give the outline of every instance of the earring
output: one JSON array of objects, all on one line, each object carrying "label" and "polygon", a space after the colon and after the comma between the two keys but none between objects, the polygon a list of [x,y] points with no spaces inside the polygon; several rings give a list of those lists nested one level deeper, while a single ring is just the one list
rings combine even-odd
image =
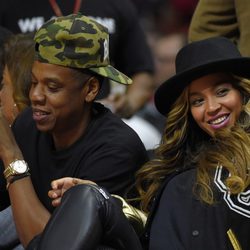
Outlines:
[{"label": "earring", "polygon": [[12,121],[14,121],[19,112],[18,113],[17,104],[15,103],[13,104],[12,115]]}]

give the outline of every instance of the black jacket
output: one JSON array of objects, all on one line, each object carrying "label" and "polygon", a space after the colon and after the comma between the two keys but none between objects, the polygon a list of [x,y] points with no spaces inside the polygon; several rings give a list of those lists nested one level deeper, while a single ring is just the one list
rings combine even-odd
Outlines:
[{"label": "black jacket", "polygon": [[[152,211],[149,217],[146,233],[146,239],[148,239],[147,246],[150,250],[208,250],[241,249],[245,250],[250,249],[250,240],[249,236],[250,226],[250,220],[249,216],[250,210],[250,193],[246,191],[240,195],[236,196],[231,196],[226,192],[222,191],[215,185],[218,192],[218,197],[217,202],[213,205],[208,205],[203,203],[193,195],[193,187],[196,175],[196,169],[192,169],[177,174],[173,177],[168,179],[163,183],[162,188],[155,200]],[[237,244],[241,247],[237,249]],[[234,241],[235,246],[231,245]]]}]

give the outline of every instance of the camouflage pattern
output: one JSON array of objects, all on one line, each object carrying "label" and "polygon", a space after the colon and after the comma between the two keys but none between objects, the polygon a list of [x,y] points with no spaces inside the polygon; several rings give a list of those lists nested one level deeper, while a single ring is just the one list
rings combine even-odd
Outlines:
[{"label": "camouflage pattern", "polygon": [[36,60],[41,62],[76,68],[83,68],[88,69],[100,75],[108,78],[120,83],[127,84],[131,84],[132,80],[122,73],[120,72],[110,65],[109,58],[109,36],[107,28],[89,18],[78,13],[52,19],[45,23],[36,33],[34,39],[36,43]]}]

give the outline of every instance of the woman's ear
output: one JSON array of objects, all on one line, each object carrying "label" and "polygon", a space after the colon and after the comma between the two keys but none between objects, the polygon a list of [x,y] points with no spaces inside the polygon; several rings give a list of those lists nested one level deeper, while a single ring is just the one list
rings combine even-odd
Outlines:
[{"label": "woman's ear", "polygon": [[89,102],[93,102],[100,89],[100,84],[97,78],[93,77],[91,77],[87,82],[83,88],[82,91],[83,97],[85,101],[86,102],[91,103]]}]

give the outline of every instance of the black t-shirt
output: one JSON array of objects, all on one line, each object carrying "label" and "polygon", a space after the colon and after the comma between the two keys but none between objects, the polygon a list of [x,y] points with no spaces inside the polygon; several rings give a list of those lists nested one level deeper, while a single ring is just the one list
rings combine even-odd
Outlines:
[{"label": "black t-shirt", "polygon": [[[135,171],[147,160],[147,154],[145,149],[137,134],[120,119],[103,106],[96,103],[94,108],[95,114],[84,135],[69,148],[59,151],[54,150],[53,142],[50,134],[44,133],[37,130],[35,123],[32,118],[32,113],[30,108],[24,111],[17,119],[13,127],[16,140],[30,169],[33,184],[38,197],[48,210],[52,211],[51,202],[47,194],[50,189],[50,184],[52,180],[63,177],[68,176],[91,180],[106,188],[111,193],[123,195],[128,187],[133,183]],[[9,203],[6,195],[5,181],[2,173],[3,167],[1,164],[0,169],[1,173],[0,182],[0,209],[4,208]]]},{"label": "black t-shirt", "polygon": [[[143,71],[152,72],[153,70],[153,62],[151,52],[147,43],[145,35],[139,21],[136,9],[132,2],[129,0],[83,0],[79,11],[83,14],[92,17],[105,26],[108,27],[110,36],[110,53],[111,63],[118,69],[129,76],[131,76],[135,73]],[[55,15],[55,14],[48,0],[40,0],[36,1],[32,0],[0,0],[0,25],[9,29],[14,32],[20,32],[24,33],[28,32],[32,32],[39,28],[43,23]],[[75,1],[63,0],[58,0],[57,2],[62,11],[62,15],[67,15],[73,12]]]}]

